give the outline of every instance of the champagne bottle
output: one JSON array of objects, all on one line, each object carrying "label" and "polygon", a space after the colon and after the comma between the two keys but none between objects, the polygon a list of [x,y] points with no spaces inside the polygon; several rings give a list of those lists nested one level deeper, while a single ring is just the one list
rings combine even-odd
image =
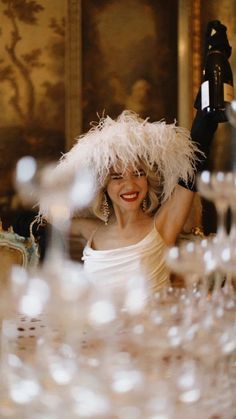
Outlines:
[{"label": "champagne bottle", "polygon": [[230,57],[232,48],[229,44],[226,32],[227,29],[220,21],[216,20],[208,23],[206,34],[205,47],[205,64],[203,72],[203,82],[201,86],[201,108],[203,113],[208,114],[212,114],[217,122],[223,122],[227,121],[226,110],[227,104],[233,100],[233,74],[228,59]]}]

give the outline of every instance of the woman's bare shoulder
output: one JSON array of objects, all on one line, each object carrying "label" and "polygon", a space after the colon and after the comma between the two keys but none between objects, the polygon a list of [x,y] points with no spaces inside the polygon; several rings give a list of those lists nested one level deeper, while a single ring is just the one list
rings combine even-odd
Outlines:
[{"label": "woman's bare shoulder", "polygon": [[82,237],[87,240],[88,240],[93,232],[101,225],[102,225],[102,221],[100,219],[96,218],[83,218],[77,217],[72,219],[70,230],[70,235],[73,236],[77,236]]}]

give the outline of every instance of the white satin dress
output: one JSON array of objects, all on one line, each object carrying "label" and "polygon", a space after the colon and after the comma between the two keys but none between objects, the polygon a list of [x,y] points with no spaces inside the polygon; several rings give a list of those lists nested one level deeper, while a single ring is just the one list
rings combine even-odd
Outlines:
[{"label": "white satin dress", "polygon": [[96,284],[110,285],[122,282],[137,277],[142,277],[147,283],[148,287],[154,291],[158,290],[162,287],[169,284],[169,271],[165,264],[164,255],[166,249],[166,245],[156,228],[155,223],[152,229],[140,242],[120,248],[116,248],[111,250],[93,250],[92,243],[94,233],[86,245],[83,252],[84,270],[89,280]]}]

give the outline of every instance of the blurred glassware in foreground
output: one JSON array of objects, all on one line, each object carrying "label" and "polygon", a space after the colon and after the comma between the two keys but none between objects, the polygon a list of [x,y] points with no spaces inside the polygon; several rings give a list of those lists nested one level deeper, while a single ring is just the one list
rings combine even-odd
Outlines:
[{"label": "blurred glassware in foreground", "polygon": [[[201,415],[205,418],[231,419],[235,418],[236,404],[234,395],[236,382],[236,299],[233,280],[236,276],[234,220],[228,233],[225,227],[225,210],[233,205],[236,187],[234,173],[204,174],[200,181],[200,189],[204,197],[213,200],[219,211],[219,225],[216,236],[181,244],[166,251],[166,260],[171,270],[183,276],[186,281],[186,288],[164,288],[151,295],[139,273],[134,277],[115,286],[111,282],[104,287],[90,283],[84,274],[82,265],[70,260],[67,245],[71,214],[76,209],[82,210],[93,196],[94,190],[92,173],[85,173],[81,180],[76,179],[70,184],[66,178],[55,184],[51,165],[38,173],[33,161],[29,160],[31,169],[27,176],[21,174],[21,163],[17,170],[18,191],[26,202],[41,203],[48,212],[54,231],[45,263],[32,269],[14,268],[9,279],[11,287],[6,302],[11,309],[3,322],[1,341],[0,418],[51,419],[65,419],[65,415],[71,419],[93,418],[98,419],[196,419]],[[63,246],[57,244],[59,236]]]}]

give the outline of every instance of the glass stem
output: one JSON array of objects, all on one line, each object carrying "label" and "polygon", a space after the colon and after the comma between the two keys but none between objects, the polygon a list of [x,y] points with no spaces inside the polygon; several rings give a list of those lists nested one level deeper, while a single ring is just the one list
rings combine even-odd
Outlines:
[{"label": "glass stem", "polygon": [[52,222],[49,238],[48,248],[46,254],[45,263],[50,264],[61,262],[64,260],[68,259],[69,252],[68,247],[68,230],[67,225],[60,224],[60,227],[55,227],[59,224],[55,223],[55,226]]},{"label": "glass stem", "polygon": [[220,240],[225,238],[226,234],[226,212],[227,208],[224,203],[220,204],[218,202],[216,206],[217,218],[217,232],[216,230],[217,238]]},{"label": "glass stem", "polygon": [[232,205],[230,207],[231,212],[230,235],[230,240],[235,241],[236,241],[236,206],[233,202]]}]

